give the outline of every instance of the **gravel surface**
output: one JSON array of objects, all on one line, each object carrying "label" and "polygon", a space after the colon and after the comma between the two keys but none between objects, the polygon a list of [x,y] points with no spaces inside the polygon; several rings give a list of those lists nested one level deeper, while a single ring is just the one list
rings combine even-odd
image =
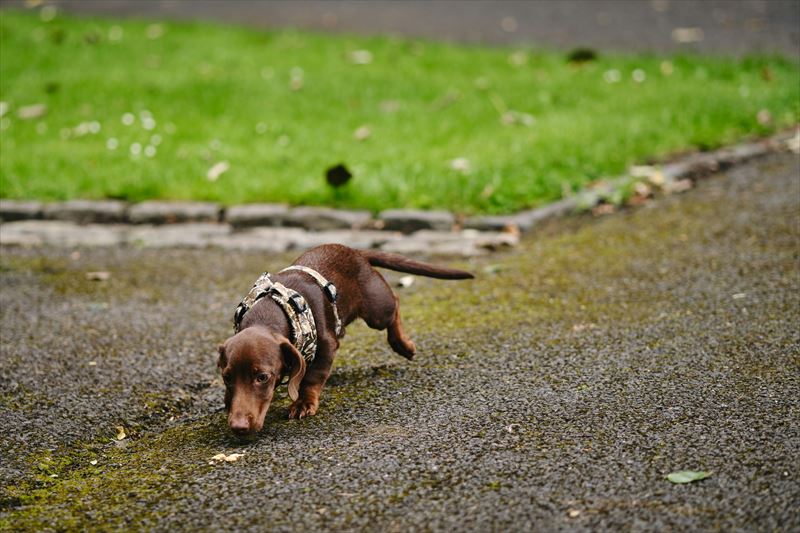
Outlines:
[{"label": "gravel surface", "polygon": [[[223,388],[214,368],[215,346],[230,333],[232,309],[260,272],[285,266],[293,257],[206,250],[3,248],[0,260],[0,529],[29,530],[53,529],[470,531],[727,530],[795,531],[799,530],[800,354],[800,162],[796,155],[775,155],[701,182],[692,192],[609,217],[566,219],[534,233],[511,252],[467,260],[437,259],[478,273],[476,281],[448,282],[418,278],[409,288],[399,289],[406,328],[420,350],[413,363],[392,354],[382,335],[359,324],[350,328],[316,418],[285,421],[289,402],[282,389],[262,432],[252,440],[238,441],[229,434],[221,408]],[[712,471],[708,480],[673,486],[664,476],[685,469]],[[244,453],[236,462],[211,460],[218,454]],[[86,272],[109,272],[108,281],[87,280]]]}]

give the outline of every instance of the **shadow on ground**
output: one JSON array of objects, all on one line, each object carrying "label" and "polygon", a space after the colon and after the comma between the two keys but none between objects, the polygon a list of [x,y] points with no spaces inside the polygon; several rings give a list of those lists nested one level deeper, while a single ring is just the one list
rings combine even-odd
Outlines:
[{"label": "shadow on ground", "polygon": [[[221,409],[223,388],[214,368],[214,346],[229,334],[232,309],[260,271],[284,266],[293,257],[199,251],[2,249],[1,286],[0,439],[2,490],[0,529],[100,529],[123,528],[258,530],[403,530],[798,529],[800,491],[796,463],[800,440],[800,369],[799,164],[795,156],[776,156],[712,178],[688,194],[605,219],[566,221],[530,237],[516,252],[456,264],[480,274],[475,282],[452,283],[422,279],[400,292],[406,325],[422,350],[412,364],[390,353],[381,334],[358,325],[350,329],[317,417],[300,421],[285,421],[289,401],[284,398],[270,412],[265,430],[255,439],[241,442],[229,436]],[[711,478],[686,486],[670,485],[664,475],[683,468],[713,471]],[[209,464],[220,453],[245,453],[238,462]],[[110,271],[108,282],[87,281],[86,271]],[[116,441],[119,425],[127,438]]]}]

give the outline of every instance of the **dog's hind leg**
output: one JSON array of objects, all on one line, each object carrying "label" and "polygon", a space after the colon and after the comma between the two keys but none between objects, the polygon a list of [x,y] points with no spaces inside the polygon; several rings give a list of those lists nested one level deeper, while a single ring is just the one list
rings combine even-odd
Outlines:
[{"label": "dog's hind leg", "polygon": [[402,324],[399,313],[399,305],[396,306],[394,319],[387,329],[387,335],[388,341],[393,350],[400,355],[410,360],[412,359],[416,352],[416,348],[414,342],[406,336],[402,328]]},{"label": "dog's hind leg", "polygon": [[362,288],[364,296],[359,315],[367,324],[371,328],[379,330],[387,329],[387,340],[394,351],[407,359],[412,359],[416,351],[415,344],[403,332],[399,311],[399,304],[395,295],[382,276],[374,271],[369,280]]}]

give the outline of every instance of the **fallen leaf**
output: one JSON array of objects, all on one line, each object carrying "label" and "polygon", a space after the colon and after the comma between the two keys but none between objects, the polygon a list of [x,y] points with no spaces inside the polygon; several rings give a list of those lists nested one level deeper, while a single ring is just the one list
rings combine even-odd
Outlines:
[{"label": "fallen leaf", "polygon": [[363,141],[371,136],[371,130],[368,126],[364,125],[357,128],[354,133],[354,137],[356,140]]},{"label": "fallen leaf", "polygon": [[621,81],[621,74],[619,70],[615,69],[610,69],[605,71],[603,75],[604,81],[609,84],[616,83]]},{"label": "fallen leaf", "polygon": [[663,174],[660,170],[657,170],[647,178],[649,182],[658,187],[662,187],[665,182],[665,178]]},{"label": "fallen leaf", "polygon": [[711,472],[703,471],[676,471],[678,472],[673,472],[667,475],[667,479],[671,482],[677,484],[683,484],[704,479],[711,476]]},{"label": "fallen leaf", "polygon": [[123,440],[125,439],[127,435],[123,426],[116,426],[116,431],[117,431],[115,439],[118,440]]},{"label": "fallen leaf", "polygon": [[505,32],[510,33],[515,32],[518,28],[518,23],[515,18],[510,16],[505,16],[501,21],[501,27]]},{"label": "fallen leaf", "polygon": [[756,118],[759,124],[763,126],[767,126],[771,124],[773,120],[772,115],[768,109],[762,109],[758,111]]},{"label": "fallen leaf", "polygon": [[461,157],[454,159],[450,161],[450,167],[454,170],[456,170],[467,174],[470,170],[470,162],[468,159]]},{"label": "fallen leaf", "polygon": [[145,32],[147,38],[153,40],[157,39],[163,36],[164,32],[164,26],[158,23],[148,25]]},{"label": "fallen leaf", "polygon": [[633,188],[635,194],[641,197],[646,198],[652,196],[652,188],[644,182],[636,182]]},{"label": "fallen leaf", "polygon": [[224,173],[229,170],[230,166],[227,161],[222,161],[217,163],[210,168],[207,173],[207,177],[208,181],[214,182]]},{"label": "fallen leaf", "polygon": [[400,277],[397,283],[399,287],[404,288],[410,287],[413,283],[414,283],[415,279],[413,276],[410,275],[406,276]]},{"label": "fallen leaf", "polygon": [[97,271],[95,272],[88,272],[85,274],[85,278],[90,281],[108,281],[111,276],[110,272],[104,271]]},{"label": "fallen leaf", "polygon": [[792,152],[796,154],[800,154],[800,129],[798,129],[794,136],[785,142],[786,147]]},{"label": "fallen leaf", "polygon": [[224,453],[219,453],[212,457],[209,464],[214,464],[214,462],[233,462],[237,461],[244,456],[244,453],[234,453],[227,455]]},{"label": "fallen leaf", "polygon": [[509,110],[501,114],[501,123],[505,125],[522,125],[528,127],[532,127],[536,121],[534,116],[528,113],[520,112],[512,110]]},{"label": "fallen leaf", "polygon": [[365,65],[370,64],[373,60],[373,54],[368,50],[356,50],[348,53],[348,58],[351,63],[358,65]]},{"label": "fallen leaf", "polygon": [[704,37],[704,32],[702,28],[696,27],[677,27],[672,30],[671,37],[674,42],[681,43],[691,43],[703,41]]},{"label": "fallen leaf", "polygon": [[614,204],[606,203],[602,203],[595,206],[592,210],[592,214],[596,216],[601,216],[613,214],[616,210],[616,206]]},{"label": "fallen leaf", "polygon": [[516,51],[509,55],[508,60],[511,65],[516,67],[520,67],[524,65],[528,62],[528,54],[524,51],[520,50]]},{"label": "fallen leaf", "polygon": [[37,118],[43,116],[47,111],[47,106],[44,104],[34,104],[30,105],[21,107],[17,110],[17,116],[21,119],[25,120]]},{"label": "fallen leaf", "polygon": [[397,112],[400,108],[400,102],[393,100],[385,100],[380,103],[380,108],[382,112],[387,113],[393,113]]},{"label": "fallen leaf", "polygon": [[681,193],[690,190],[693,186],[693,180],[686,178],[680,180],[669,182],[664,184],[662,188],[664,192],[668,194],[677,193]]}]

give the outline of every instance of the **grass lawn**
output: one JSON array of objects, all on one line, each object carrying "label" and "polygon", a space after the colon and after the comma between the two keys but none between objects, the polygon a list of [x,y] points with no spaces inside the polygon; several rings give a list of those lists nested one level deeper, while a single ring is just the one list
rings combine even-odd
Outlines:
[{"label": "grass lawn", "polygon": [[[692,148],[709,148],[795,124],[800,117],[800,69],[795,62],[777,57],[724,58],[605,55],[577,65],[567,61],[566,54],[535,48],[491,48],[395,38],[322,35],[291,30],[266,32],[207,24],[71,18],[48,9],[0,12],[0,196],[7,198],[122,198],[135,201],[151,198],[212,200],[225,203],[278,202],[331,205],[376,210],[392,207],[444,208],[465,213],[509,212],[555,199],[601,177],[620,175],[628,165]],[[346,187],[333,191],[324,180],[325,168],[343,162],[354,175]]]}]

